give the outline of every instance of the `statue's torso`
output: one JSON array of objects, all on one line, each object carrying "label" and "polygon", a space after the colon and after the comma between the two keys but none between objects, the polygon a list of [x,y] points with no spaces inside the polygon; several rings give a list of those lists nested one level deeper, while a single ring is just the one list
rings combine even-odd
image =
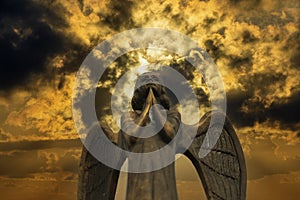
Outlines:
[{"label": "statue's torso", "polygon": [[[137,200],[135,199],[144,200],[176,200],[177,198],[176,180],[175,173],[175,166],[174,162],[161,169],[152,172],[144,173],[128,173],[127,196],[127,200]],[[144,153],[153,152],[162,148],[168,144],[160,136],[164,134],[162,129],[160,133],[148,138],[136,138],[134,142],[135,143],[131,143],[130,136],[125,136],[124,141],[126,142],[122,146],[128,150],[132,152],[139,153]],[[160,156],[152,160],[155,162],[159,160],[161,162],[165,162],[165,159],[163,157],[165,152],[161,151],[162,152],[154,155]],[[128,163],[129,168],[132,164],[136,165],[138,164],[143,165],[143,162],[137,163],[139,161],[131,161],[129,158]],[[176,115],[178,113],[172,113],[172,114]],[[135,117],[134,114],[130,116]]]}]

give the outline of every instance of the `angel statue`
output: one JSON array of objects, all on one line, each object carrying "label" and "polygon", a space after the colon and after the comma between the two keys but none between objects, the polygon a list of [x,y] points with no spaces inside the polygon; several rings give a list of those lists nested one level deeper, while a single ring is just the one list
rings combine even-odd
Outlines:
[{"label": "angel statue", "polygon": [[[132,110],[122,115],[121,120],[121,129],[118,134],[118,141],[116,145],[125,150],[137,153],[145,153],[157,151],[168,144],[175,136],[179,132],[188,138],[191,128],[196,128],[197,133],[191,144],[183,154],[190,159],[198,174],[201,180],[207,199],[226,200],[244,200],[246,197],[246,167],[243,152],[239,140],[231,123],[227,117],[221,112],[208,112],[201,118],[199,122],[193,125],[186,125],[179,127],[181,123],[181,115],[177,109],[177,106],[171,101],[171,97],[167,91],[160,76],[157,72],[147,72],[138,77],[131,102]],[[100,162],[84,147],[83,148],[79,171],[78,200],[111,200],[115,198],[116,191],[119,175],[119,170],[113,169]],[[158,170],[140,173],[134,173],[128,172],[127,188],[126,195],[126,200],[174,200],[178,199],[176,185],[175,168],[174,161],[172,163]],[[213,114],[218,116],[225,117],[225,122],[222,128],[221,134],[217,142],[206,157],[200,158],[198,154],[210,124],[210,120]],[[152,128],[160,127],[156,134],[146,137],[138,137],[141,135],[147,135],[147,129],[143,129],[146,133],[137,129],[148,125]],[[146,163],[128,159],[128,167],[135,165],[143,166]],[[112,130],[106,125],[101,124],[102,128],[107,135],[113,135]],[[157,154],[156,161],[163,157],[163,155]],[[121,166],[125,160],[124,159],[119,161]],[[160,162],[165,162],[162,158]],[[180,145],[180,142],[175,144]]]}]

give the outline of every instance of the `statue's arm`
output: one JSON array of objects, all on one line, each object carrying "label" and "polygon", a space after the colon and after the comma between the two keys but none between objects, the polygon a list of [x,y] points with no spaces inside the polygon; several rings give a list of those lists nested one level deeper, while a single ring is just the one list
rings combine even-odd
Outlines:
[{"label": "statue's arm", "polygon": [[163,127],[163,131],[160,131],[159,133],[162,138],[168,142],[173,139],[178,131],[180,125],[181,117],[180,113],[174,108],[172,108],[169,110],[167,110],[167,116],[166,120],[164,124],[162,124],[164,120],[163,121],[163,117],[162,110],[161,110],[157,107],[156,107],[152,110],[154,110],[154,117],[155,123],[158,123],[160,127],[161,126]]}]

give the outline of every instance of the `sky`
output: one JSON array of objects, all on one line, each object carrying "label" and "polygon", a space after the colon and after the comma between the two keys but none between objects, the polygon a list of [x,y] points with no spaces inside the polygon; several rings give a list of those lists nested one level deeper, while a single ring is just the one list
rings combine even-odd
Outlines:
[{"label": "sky", "polygon": [[[300,103],[300,43],[299,20],[300,3],[296,0],[176,0],[147,0],[143,1],[125,0],[121,1],[73,0],[1,0],[0,5],[0,53],[1,59],[0,80],[0,192],[5,199],[75,199],[76,192],[81,145],[72,117],[72,96],[76,73],[88,53],[99,43],[122,31],[140,27],[156,27],[167,28],[184,34],[198,42],[199,46],[209,53],[218,67],[224,82],[227,98],[227,114],[232,121],[240,140],[245,154],[248,174],[248,199],[285,199],[294,200],[299,196],[300,176],[300,142]],[[112,64],[96,96],[98,110],[105,109],[111,92],[110,88],[121,75],[132,66],[155,59],[145,50],[125,55]],[[177,161],[177,182],[180,199],[203,199],[201,187],[188,160],[183,158]],[[193,83],[200,92],[204,110],[207,102],[205,87],[198,83],[199,77],[193,73]],[[124,180],[118,190],[118,194],[124,192]],[[169,58],[169,54],[164,54],[160,59]],[[110,116],[105,116],[105,120],[111,120]],[[170,54],[173,61],[177,56]],[[122,194],[117,197],[122,200]],[[100,110],[98,115],[104,114]]]}]

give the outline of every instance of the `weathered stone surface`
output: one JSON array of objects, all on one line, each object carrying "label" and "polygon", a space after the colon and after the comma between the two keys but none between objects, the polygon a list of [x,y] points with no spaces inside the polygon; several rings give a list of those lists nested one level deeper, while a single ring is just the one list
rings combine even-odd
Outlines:
[{"label": "weathered stone surface", "polygon": [[[224,126],[217,121],[215,124],[210,124],[211,115],[222,118],[225,117],[221,112],[207,112],[199,122],[193,126],[183,125],[180,130],[181,131],[180,138],[177,143],[177,147],[182,148],[183,144],[182,142],[191,137],[191,130],[196,128],[197,134],[189,148],[185,151],[185,155],[191,160],[199,175],[208,199],[225,200],[244,200],[246,196],[246,167],[242,149],[236,134],[230,121],[226,118]],[[147,73],[144,77],[137,81],[145,82],[146,85],[136,89],[132,101],[132,106],[134,111],[124,116],[121,121],[122,126],[127,126],[126,124],[132,119],[140,126],[146,125],[150,119],[155,121],[155,125],[161,123],[161,110],[154,110],[151,116],[149,112],[151,106],[157,103],[163,106],[167,113],[167,119],[161,131],[157,134],[148,138],[139,138],[128,135],[120,131],[118,139],[118,145],[125,150],[138,153],[143,153],[152,152],[161,148],[170,142],[177,132],[179,128],[180,120],[180,115],[174,107],[172,109],[168,98],[163,87],[157,84],[151,84],[147,85],[149,79],[155,79],[156,74]],[[79,200],[109,200],[114,199],[118,180],[119,172],[106,166],[98,161],[84,148],[83,149],[80,167],[78,197]],[[145,173],[128,173],[127,200],[177,200],[176,180],[175,176],[174,163],[162,169],[156,171]],[[216,144],[205,158],[199,158],[198,154],[208,129],[209,125],[216,126],[221,126],[222,133]],[[104,131],[111,140],[114,140],[108,136],[114,135],[108,126],[104,126]],[[134,164],[143,165],[144,163],[137,161],[128,160],[129,168]],[[127,129],[127,130],[135,132],[135,130]],[[163,157],[162,154],[157,160]],[[160,162],[165,162],[162,158]],[[121,159],[120,166],[123,162]]]}]

